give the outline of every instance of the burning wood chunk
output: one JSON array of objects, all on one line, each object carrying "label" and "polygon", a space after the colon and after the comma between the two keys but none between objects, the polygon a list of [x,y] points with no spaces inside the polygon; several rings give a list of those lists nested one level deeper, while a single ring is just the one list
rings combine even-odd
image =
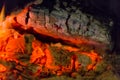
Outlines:
[{"label": "burning wood chunk", "polygon": [[28,30],[32,28],[36,33],[48,36],[56,39],[60,39],[65,41],[76,45],[85,44],[89,44],[95,46],[97,49],[97,46],[102,47],[104,47],[101,49],[106,49],[110,43],[110,41],[109,30],[107,30],[107,26],[104,25],[99,21],[95,19],[91,16],[83,13],[79,10],[76,10],[70,14],[69,13],[69,12],[61,8],[57,9],[53,9],[49,14],[49,10],[46,8],[41,7],[37,7],[31,6],[30,8],[23,10],[20,14],[16,15],[16,22],[23,26],[20,27],[25,30]]},{"label": "burning wood chunk", "polygon": [[72,51],[71,54],[69,51],[65,50],[55,47],[51,47],[50,49],[55,61],[55,65],[61,65],[65,66],[70,64],[70,60],[72,55],[73,55]]}]

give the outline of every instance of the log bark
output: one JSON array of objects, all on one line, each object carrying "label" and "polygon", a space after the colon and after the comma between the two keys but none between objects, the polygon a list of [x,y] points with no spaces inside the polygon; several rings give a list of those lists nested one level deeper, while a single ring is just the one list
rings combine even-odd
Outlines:
[{"label": "log bark", "polygon": [[83,13],[78,9],[74,9],[76,10],[72,12],[70,12],[64,9],[58,7],[55,8],[51,11],[50,12],[48,8],[37,6],[37,8],[34,4],[34,6],[30,6],[30,7],[25,9],[20,13],[17,15],[16,16],[16,22],[22,25],[21,28],[25,30],[27,30],[31,28],[33,28],[33,31],[37,32],[39,34],[45,35],[56,39],[60,39],[70,43],[79,45],[80,44],[86,44],[91,45],[97,47],[103,47],[104,51],[105,50],[107,49],[109,44],[110,44],[110,38],[109,33],[108,26],[106,26],[102,23],[94,18],[93,17],[93,16]]}]

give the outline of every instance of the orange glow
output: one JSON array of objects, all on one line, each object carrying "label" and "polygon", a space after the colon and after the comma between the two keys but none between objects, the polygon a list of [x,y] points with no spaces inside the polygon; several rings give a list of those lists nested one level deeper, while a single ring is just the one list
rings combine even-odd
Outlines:
[{"label": "orange glow", "polygon": [[5,19],[5,6],[4,4],[0,13],[0,23],[4,21],[3,20]]},{"label": "orange glow", "polygon": [[[21,34],[13,28],[17,24],[14,19],[13,19],[15,15],[11,15],[5,18],[4,17],[5,11],[4,13],[5,6],[3,6],[3,7],[0,14],[0,60],[7,61],[11,61],[15,62],[15,66],[19,65],[17,64],[19,63],[23,65],[28,67],[27,64],[36,64],[38,68],[34,74],[35,76],[39,76],[42,71],[42,70],[41,66],[46,68],[50,70],[52,74],[55,74],[59,76],[66,72],[77,71],[80,69],[81,69],[82,63],[81,63],[77,60],[77,56],[78,54],[82,54],[88,56],[91,60],[91,64],[90,64],[86,66],[87,70],[94,70],[96,66],[94,65],[102,60],[101,56],[96,53],[92,49],[91,52],[82,52],[79,47],[74,47],[70,45],[64,45],[60,43],[52,44],[44,43],[39,40],[35,39],[32,41],[30,47],[32,47],[32,50],[28,56],[29,56],[28,63],[25,62],[20,61],[18,57],[21,56],[25,55],[27,54],[26,49],[26,44],[30,44],[28,43],[27,43],[25,38],[26,32],[24,32]],[[53,55],[50,49],[50,47],[56,47],[58,48],[67,51],[65,52],[67,55],[67,52],[73,53],[75,55],[70,56],[70,63],[67,64],[69,65],[57,65],[55,64],[55,60]],[[88,41],[86,40],[77,40],[73,38],[67,38],[71,40],[70,41],[75,43],[76,45],[80,43],[85,43]],[[0,72],[3,72],[7,71],[7,68],[1,64],[0,65]],[[49,35],[53,35],[46,32],[42,34]],[[27,13],[27,9],[26,9],[21,13]],[[27,28],[28,27],[22,26],[22,28],[26,30]],[[62,40],[66,40],[65,36],[63,36]],[[24,22],[24,20],[20,19],[20,20]],[[25,16],[21,16],[19,17],[23,17]],[[56,36],[52,36],[50,37],[54,37]],[[39,32],[39,29],[38,30]],[[47,73],[47,70],[46,71]],[[73,75],[74,77],[74,74]]]},{"label": "orange glow", "polygon": [[4,72],[8,69],[6,67],[1,64],[0,65],[0,72]]},{"label": "orange glow", "polygon": [[[32,53],[30,62],[33,63],[38,59],[39,59],[45,56],[45,54],[40,47],[36,47],[33,51]],[[44,63],[43,61],[42,63]],[[39,60],[39,62],[40,62],[40,61]]]},{"label": "orange glow", "polygon": [[61,43],[57,43],[55,44],[51,44],[51,46],[53,46],[57,47],[62,48],[71,52],[74,51],[79,51],[79,49],[77,48],[65,45],[62,45]]}]

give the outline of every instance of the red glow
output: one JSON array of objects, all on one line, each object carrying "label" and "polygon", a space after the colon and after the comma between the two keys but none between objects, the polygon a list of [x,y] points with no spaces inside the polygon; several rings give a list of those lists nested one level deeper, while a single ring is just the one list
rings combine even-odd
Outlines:
[{"label": "red glow", "polygon": [[[16,26],[16,24],[18,24],[14,19],[14,15],[12,15],[8,17],[7,16],[5,21],[1,22],[2,26],[1,24],[0,27],[4,27],[2,28],[0,28],[0,59],[4,61],[12,61],[16,63],[16,67],[18,63],[19,63],[23,65],[27,66],[28,63],[38,65],[38,70],[35,71],[37,72],[31,73],[35,76],[39,76],[43,69],[40,67],[44,67],[50,70],[52,74],[61,75],[63,74],[61,73],[69,72],[73,71],[75,69],[77,72],[81,67],[81,63],[77,61],[77,56],[76,54],[82,54],[88,56],[92,61],[92,63],[87,66],[87,69],[90,70],[94,70],[96,66],[94,65],[102,60],[101,56],[100,56],[92,50],[90,51],[92,52],[80,52],[82,51],[78,48],[66,45],[62,45],[61,43],[55,44],[51,44],[43,43],[35,39],[32,42],[32,46],[31,44],[32,50],[32,51],[30,55],[29,55],[30,57],[29,62],[27,63],[20,61],[17,57],[28,53],[25,52],[26,47],[25,44],[26,46],[25,38],[24,38],[26,33],[21,34],[15,30],[14,31],[14,26]],[[67,66],[58,65],[54,64],[54,60],[55,61],[51,52],[50,51],[50,46],[58,47],[70,52],[77,52],[75,55],[71,56],[70,60],[70,64]],[[76,41],[76,39],[70,38],[72,40],[69,40],[75,43],[76,44],[81,43],[85,43],[88,41],[83,39]],[[1,64],[0,65],[0,72],[4,72],[7,71],[7,68]],[[27,12],[26,8],[22,13],[26,13]],[[42,34],[50,35],[51,36],[51,34],[45,33]],[[64,38],[63,36],[63,40],[66,40],[65,36]],[[22,29],[27,29],[27,28],[23,26],[24,28]],[[52,36],[56,38],[58,36]],[[48,72],[47,69],[46,72]]]}]

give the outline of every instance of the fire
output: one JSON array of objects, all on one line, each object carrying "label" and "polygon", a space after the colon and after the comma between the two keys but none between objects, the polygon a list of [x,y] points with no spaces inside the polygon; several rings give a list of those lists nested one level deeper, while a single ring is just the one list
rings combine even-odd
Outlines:
[{"label": "fire", "polygon": [[2,23],[4,21],[5,17],[5,6],[4,4],[0,13],[0,23]]},{"label": "fire", "polygon": [[4,72],[8,69],[6,67],[1,64],[0,65],[0,72]]},{"label": "fire", "polygon": [[[12,66],[12,69],[15,69],[19,71],[16,71],[15,75],[17,75],[17,76],[21,74],[21,76],[20,77],[27,74],[27,75],[31,76],[33,75],[27,73],[31,73],[32,70],[33,71],[32,74],[37,77],[39,77],[39,75],[46,74],[48,74],[50,70],[51,74],[62,75],[62,73],[68,72],[70,73],[73,71],[78,71],[81,67],[83,63],[78,61],[78,55],[84,55],[90,58],[91,59],[91,63],[84,67],[87,68],[89,70],[94,70],[96,66],[96,64],[100,62],[102,58],[101,57],[100,55],[96,55],[98,54],[92,50],[88,52],[82,52],[80,48],[71,46],[72,45],[64,45],[60,43],[54,44],[51,43],[51,44],[41,42],[41,41],[36,39],[35,36],[30,36],[33,34],[27,35],[24,31],[23,34],[21,34],[17,31],[13,29],[14,25],[11,24],[14,23],[13,17],[15,16],[11,15],[5,19],[5,6],[3,6],[3,7],[0,14],[0,26],[5,28],[0,29],[0,60],[6,61],[12,64],[13,64],[14,61],[14,66]],[[1,63],[0,66],[0,72],[5,72],[7,69]],[[31,69],[31,71],[29,71],[29,66],[35,64],[37,67]],[[67,60],[68,63],[64,65],[64,60],[68,59]],[[61,64],[59,64],[60,63],[59,60],[63,60],[61,59],[64,57],[63,61],[61,61]],[[56,49],[54,52],[54,50],[52,51],[51,47]],[[58,55],[57,57],[55,56],[59,54],[60,55],[60,59]],[[26,61],[22,60],[24,57]],[[58,61],[58,63],[57,62],[57,58],[59,58]],[[28,69],[28,70],[22,69],[24,68]],[[21,79],[19,80],[23,80],[25,79]],[[21,73],[22,71],[24,73]],[[28,72],[24,72],[27,71],[28,71]],[[65,54],[65,58],[64,56]],[[19,66],[18,64],[19,62]],[[21,72],[19,72],[20,70]],[[57,54],[54,54],[55,53]],[[0,79],[1,80],[1,77]]]}]

